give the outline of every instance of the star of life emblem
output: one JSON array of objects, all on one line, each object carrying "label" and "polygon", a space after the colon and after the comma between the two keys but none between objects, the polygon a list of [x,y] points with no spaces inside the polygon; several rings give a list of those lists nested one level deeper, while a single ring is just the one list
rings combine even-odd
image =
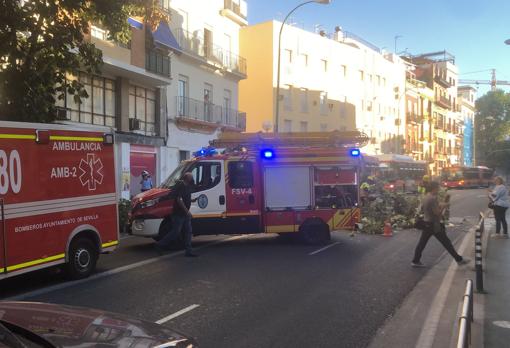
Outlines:
[{"label": "star of life emblem", "polygon": [[79,177],[80,181],[83,186],[87,186],[90,191],[96,190],[97,184],[101,184],[104,176],[102,172],[103,166],[101,159],[94,154],[87,154],[87,159],[81,159],[79,166],[81,173]]}]

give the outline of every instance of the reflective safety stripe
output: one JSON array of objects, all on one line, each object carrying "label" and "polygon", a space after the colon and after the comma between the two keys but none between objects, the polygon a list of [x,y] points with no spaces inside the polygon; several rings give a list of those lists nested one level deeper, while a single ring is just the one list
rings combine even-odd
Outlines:
[{"label": "reflective safety stripe", "polygon": [[104,243],[103,242],[102,247],[105,248],[116,245],[120,242],[117,241],[110,241],[112,242]]},{"label": "reflective safety stripe", "polygon": [[50,140],[57,141],[81,141],[98,142],[102,142],[105,140],[101,137],[89,137],[69,136],[50,136]]},{"label": "reflective safety stripe", "polygon": [[8,266],[7,269],[8,272],[16,270],[23,268],[25,268],[36,265],[61,259],[65,258],[65,254],[64,253],[56,255],[27,262],[11,266]]},{"label": "reflective safety stripe", "polygon": [[35,135],[31,135],[13,134],[0,134],[0,139],[14,139],[31,140],[35,140],[36,138],[36,136]]},{"label": "reflective safety stripe", "polygon": [[267,226],[266,229],[266,233],[284,233],[288,232],[289,233],[293,233],[296,229],[296,232],[299,228],[299,225],[274,225],[270,226]]}]

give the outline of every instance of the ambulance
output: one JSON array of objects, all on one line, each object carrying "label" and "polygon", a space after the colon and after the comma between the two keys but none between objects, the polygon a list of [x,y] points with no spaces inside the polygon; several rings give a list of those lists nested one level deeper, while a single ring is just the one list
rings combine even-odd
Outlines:
[{"label": "ambulance", "polygon": [[368,137],[360,132],[277,133],[232,133],[227,132],[196,153],[194,159],[182,162],[161,186],[138,195],[132,200],[131,223],[131,233],[136,236],[151,237],[157,240],[170,230],[172,223],[171,215],[174,204],[172,188],[185,172],[192,172],[195,183],[192,195],[196,200],[191,206],[193,235],[276,233],[289,236],[298,236],[307,243],[318,244],[330,240],[330,231],[341,229],[353,229],[360,220],[360,210],[358,206],[361,157],[359,147],[367,143]]},{"label": "ambulance", "polygon": [[93,130],[62,125],[0,122],[0,280],[24,273],[52,266],[63,265],[71,279],[84,278],[93,273],[99,254],[114,250],[119,242],[115,177],[114,136],[107,128]]}]

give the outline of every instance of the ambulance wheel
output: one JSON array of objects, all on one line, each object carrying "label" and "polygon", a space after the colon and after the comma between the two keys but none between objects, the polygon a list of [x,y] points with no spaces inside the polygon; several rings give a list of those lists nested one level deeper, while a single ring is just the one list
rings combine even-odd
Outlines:
[{"label": "ambulance wheel", "polygon": [[306,244],[316,245],[319,244],[323,244],[330,241],[331,237],[329,229],[327,225],[322,222],[315,222],[305,223],[300,227],[299,232],[300,237],[302,241]]},{"label": "ambulance wheel", "polygon": [[80,238],[74,241],[73,241],[69,249],[68,263],[66,265],[66,272],[69,278],[74,279],[80,279],[88,277],[93,272],[95,268],[98,257],[98,252],[96,247],[90,239],[86,238]]}]

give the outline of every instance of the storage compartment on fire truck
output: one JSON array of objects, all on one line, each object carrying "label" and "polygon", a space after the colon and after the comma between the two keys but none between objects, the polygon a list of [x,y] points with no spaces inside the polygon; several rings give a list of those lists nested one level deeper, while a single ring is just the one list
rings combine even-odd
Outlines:
[{"label": "storage compartment on fire truck", "polygon": [[267,166],[264,170],[265,196],[265,205],[266,209],[275,210],[282,210],[290,208],[295,209],[304,209],[312,207],[311,176],[311,167],[307,166]]},{"label": "storage compartment on fire truck", "polygon": [[357,185],[356,170],[351,167],[343,167],[337,166],[333,167],[314,167],[314,184],[315,208],[337,208],[341,209],[354,207],[357,203]]}]

